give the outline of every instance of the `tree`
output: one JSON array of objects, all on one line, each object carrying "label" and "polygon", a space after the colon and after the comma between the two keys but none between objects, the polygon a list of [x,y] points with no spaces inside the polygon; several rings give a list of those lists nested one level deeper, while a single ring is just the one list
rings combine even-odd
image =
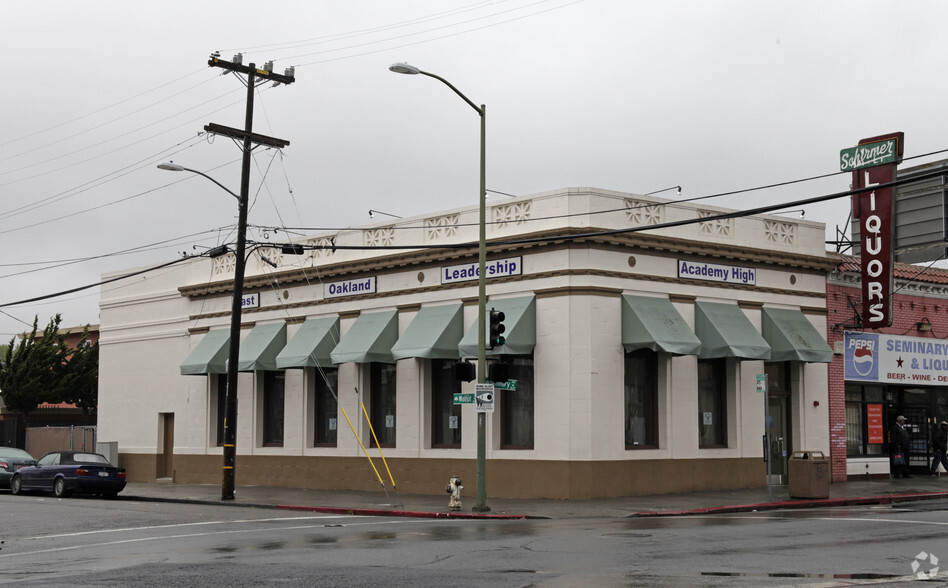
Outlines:
[{"label": "tree", "polygon": [[42,403],[71,403],[81,409],[85,415],[95,411],[97,402],[98,343],[89,343],[89,326],[85,327],[79,342],[75,348],[70,348],[59,330],[61,316],[57,314],[50,321],[42,333],[38,335],[38,317],[35,318],[31,332],[18,341],[13,338],[3,354],[0,364],[0,395],[8,409],[28,416]]},{"label": "tree", "polygon": [[40,337],[37,339],[38,317],[35,318],[31,332],[17,342],[15,337],[11,339],[0,368],[0,393],[7,408],[11,410],[29,415],[43,402],[59,402],[60,393],[59,384],[67,357],[68,350],[63,336],[59,334],[60,314],[52,318]]},{"label": "tree", "polygon": [[87,415],[96,411],[97,404],[98,374],[98,342],[90,343],[89,338],[89,327],[87,324],[75,348],[71,349],[64,368],[64,372],[60,387],[61,399],[58,401],[74,404],[83,411],[83,415]]}]

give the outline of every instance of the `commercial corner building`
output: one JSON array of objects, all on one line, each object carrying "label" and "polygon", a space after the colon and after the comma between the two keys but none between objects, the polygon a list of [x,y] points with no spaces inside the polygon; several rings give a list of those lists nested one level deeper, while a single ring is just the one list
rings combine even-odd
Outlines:
[{"label": "commercial corner building", "polygon": [[835,254],[838,266],[827,279],[827,338],[837,353],[830,367],[831,457],[832,478],[834,482],[858,479],[887,478],[890,474],[890,432],[898,415],[906,416],[911,442],[906,454],[913,473],[927,476],[933,455],[930,439],[937,423],[948,419],[948,321],[948,270],[900,263],[894,265],[895,294],[892,298],[894,320],[890,327],[873,331],[863,329],[860,314],[862,296],[859,257]]},{"label": "commercial corner building", "polygon": [[[785,474],[786,456],[795,449],[830,451],[827,369],[832,354],[822,335],[826,319],[826,275],[836,264],[825,255],[823,224],[774,216],[715,218],[724,209],[589,188],[572,188],[489,205],[487,305],[506,312],[507,343],[487,356],[508,364],[516,390],[498,390],[494,413],[487,413],[487,488],[489,496],[579,498],[762,486],[767,481],[761,446],[766,421],[772,434],[772,474]],[[251,256],[244,291],[253,304],[243,310],[237,442],[237,483],[337,489],[379,489],[379,480],[359,447],[365,446],[389,486],[379,459],[381,448],[400,492],[440,493],[451,474],[474,482],[477,431],[474,405],[453,405],[453,393],[475,391],[453,375],[456,358],[476,355],[477,278],[477,206],[313,236],[300,244],[318,246],[302,256],[283,255],[279,248],[259,249]],[[233,281],[233,256],[189,261],[103,293],[101,301],[99,439],[118,442],[121,463],[135,482],[170,476],[182,483],[220,482],[222,397]],[[678,227],[609,233],[677,221],[695,221]],[[758,392],[758,374],[767,374],[769,392]]]}]

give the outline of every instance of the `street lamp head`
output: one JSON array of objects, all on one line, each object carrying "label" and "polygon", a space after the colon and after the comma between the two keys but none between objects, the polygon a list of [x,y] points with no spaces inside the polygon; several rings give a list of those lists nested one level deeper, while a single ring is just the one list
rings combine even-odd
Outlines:
[{"label": "street lamp head", "polygon": [[396,73],[415,75],[420,74],[420,69],[414,66],[401,62],[392,64],[389,68],[389,70]]},{"label": "street lamp head", "polygon": [[158,164],[158,168],[163,170],[176,171],[184,171],[185,169],[184,167],[173,163],[168,162],[166,163],[165,162]]}]

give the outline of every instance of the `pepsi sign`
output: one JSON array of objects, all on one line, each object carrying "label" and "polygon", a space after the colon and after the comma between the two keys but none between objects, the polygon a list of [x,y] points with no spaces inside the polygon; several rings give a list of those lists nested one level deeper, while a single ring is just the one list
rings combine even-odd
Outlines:
[{"label": "pepsi sign", "polygon": [[846,332],[844,342],[845,347],[844,360],[846,380],[878,381],[879,353],[879,335],[875,333],[864,333]]},{"label": "pepsi sign", "polygon": [[844,332],[844,371],[846,380],[909,385],[931,385],[944,386],[948,385],[948,340],[925,337],[911,337],[878,333]]}]

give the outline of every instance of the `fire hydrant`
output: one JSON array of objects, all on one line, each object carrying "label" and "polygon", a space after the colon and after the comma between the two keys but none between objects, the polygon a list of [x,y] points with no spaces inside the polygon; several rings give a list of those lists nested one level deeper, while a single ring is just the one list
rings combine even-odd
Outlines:
[{"label": "fire hydrant", "polygon": [[461,478],[455,475],[450,478],[448,483],[445,488],[446,492],[450,494],[449,505],[450,510],[455,511],[459,511],[462,505],[460,495],[463,488]]}]

